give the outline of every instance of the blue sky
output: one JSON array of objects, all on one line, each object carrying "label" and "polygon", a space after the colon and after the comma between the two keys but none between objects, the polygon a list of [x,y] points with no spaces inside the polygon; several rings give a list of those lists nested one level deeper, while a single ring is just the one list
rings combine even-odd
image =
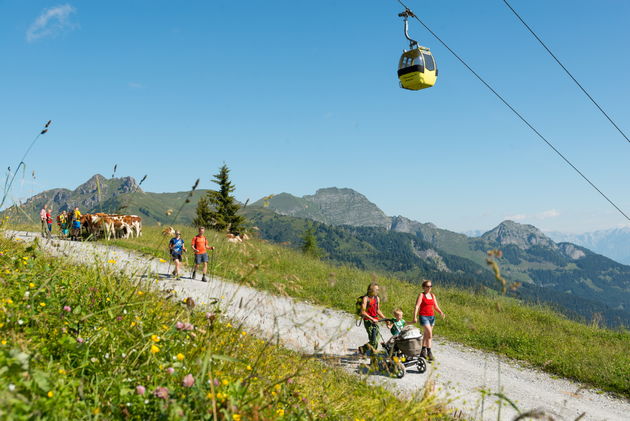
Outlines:
[{"label": "blue sky", "polygon": [[[311,194],[318,188],[332,186],[356,188],[390,215],[402,215],[453,230],[489,229],[507,217],[545,229],[578,232],[627,224],[619,214],[543,144],[417,23],[412,22],[410,33],[435,54],[441,74],[435,88],[411,93],[397,87],[396,64],[405,44],[396,1],[226,1],[33,1],[4,0],[0,2],[0,151],[0,165],[14,167],[43,122],[51,118],[54,124],[28,157],[26,176],[19,175],[11,197],[17,200],[52,187],[74,188],[96,172],[110,177],[115,163],[118,176],[148,177],[143,188],[155,192],[187,190],[198,177],[203,188],[211,187],[210,178],[224,161],[231,168],[239,199],[256,199],[271,193]],[[498,90],[626,212],[630,212],[628,160],[630,147],[531,37],[500,0],[422,2],[409,0],[410,7]],[[585,1],[511,0],[520,13],[624,130],[630,132],[628,54],[630,3],[621,0]]]}]

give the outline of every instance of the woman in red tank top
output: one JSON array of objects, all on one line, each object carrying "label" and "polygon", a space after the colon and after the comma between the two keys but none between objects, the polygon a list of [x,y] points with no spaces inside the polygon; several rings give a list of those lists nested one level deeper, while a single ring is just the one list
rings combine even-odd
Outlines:
[{"label": "woman in red tank top", "polygon": [[432,281],[426,280],[422,283],[423,291],[418,297],[415,306],[413,323],[418,323],[418,313],[420,316],[420,322],[423,327],[424,332],[423,333],[421,356],[431,361],[434,359],[431,348],[432,342],[432,332],[435,321],[434,311],[436,311],[441,315],[443,319],[446,317],[444,312],[440,308],[438,304],[437,299],[431,291],[432,285]]}]

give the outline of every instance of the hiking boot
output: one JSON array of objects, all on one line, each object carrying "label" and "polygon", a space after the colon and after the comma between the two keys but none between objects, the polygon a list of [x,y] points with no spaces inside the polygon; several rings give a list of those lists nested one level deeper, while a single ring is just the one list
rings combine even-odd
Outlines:
[{"label": "hiking boot", "polygon": [[192,277],[190,277],[194,280],[196,276],[196,271],[193,271],[192,273]]},{"label": "hiking boot", "polygon": [[427,349],[426,347],[422,347],[421,354],[420,352],[420,357],[423,357],[421,358],[427,359]]},{"label": "hiking boot", "polygon": [[434,359],[434,357],[430,348],[428,348],[427,351],[427,360],[429,361],[433,361]]},{"label": "hiking boot", "polygon": [[205,275],[203,276],[202,277],[202,282],[208,282],[208,280]]}]

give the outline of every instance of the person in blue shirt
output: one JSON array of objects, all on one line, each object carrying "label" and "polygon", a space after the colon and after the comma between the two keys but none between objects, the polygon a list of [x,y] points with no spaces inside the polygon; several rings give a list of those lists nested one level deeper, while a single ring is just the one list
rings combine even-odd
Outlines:
[{"label": "person in blue shirt", "polygon": [[170,240],[169,245],[169,249],[173,260],[175,265],[175,270],[174,268],[173,275],[177,278],[179,278],[179,274],[182,261],[182,254],[187,251],[184,244],[185,244],[184,240],[181,237],[181,233],[178,231],[175,232],[175,237]]}]

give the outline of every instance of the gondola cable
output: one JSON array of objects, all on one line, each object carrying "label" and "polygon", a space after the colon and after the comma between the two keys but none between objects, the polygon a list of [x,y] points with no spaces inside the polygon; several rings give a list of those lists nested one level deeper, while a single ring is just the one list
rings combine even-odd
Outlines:
[{"label": "gondola cable", "polygon": [[[560,157],[572,168],[594,189],[625,218],[630,222],[630,217],[604,193],[583,173],[548,140],[524,117],[505,99],[484,79],[473,69],[453,50],[415,14],[412,16],[458,60],[502,102],[506,106],[523,122]],[[406,10],[410,10],[401,0],[397,0]]]},{"label": "gondola cable", "polygon": [[586,90],[556,56],[533,30],[516,11],[507,0],[502,0],[506,5],[536,39],[551,56],[565,72],[582,91],[599,110],[625,139],[630,144],[630,139],[622,130],[604,110],[599,104]]}]

